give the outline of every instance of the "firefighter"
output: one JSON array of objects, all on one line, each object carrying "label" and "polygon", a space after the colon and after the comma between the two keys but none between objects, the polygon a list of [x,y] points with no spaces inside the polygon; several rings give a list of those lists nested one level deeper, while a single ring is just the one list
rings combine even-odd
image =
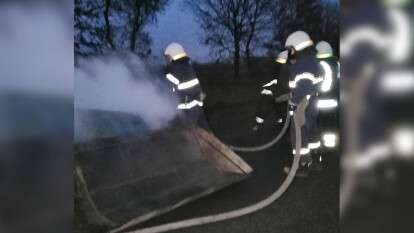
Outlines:
[{"label": "firefighter", "polygon": [[276,65],[276,71],[277,75],[269,80],[267,80],[263,83],[262,88],[260,92],[261,97],[256,111],[255,124],[252,131],[257,131],[262,128],[265,121],[269,116],[272,110],[276,109],[276,113],[279,115],[274,121],[275,126],[283,125],[285,117],[283,117],[283,113],[286,111],[282,104],[278,104],[279,101],[277,99],[282,97],[283,94],[289,94],[288,81],[288,76],[287,59],[288,55],[287,51],[282,51],[278,56],[275,61]]},{"label": "firefighter", "polygon": [[337,87],[339,84],[339,72],[338,68],[339,64],[338,60],[334,57],[332,48],[328,42],[324,41],[320,41],[316,46],[316,57],[319,61],[324,73],[324,80],[321,84],[319,88],[320,95],[322,95],[327,98],[333,98],[337,99],[337,95],[339,95],[339,91]]},{"label": "firefighter", "polygon": [[[320,41],[316,46],[316,56],[323,71],[323,76],[324,80],[320,84],[318,88],[318,101],[317,105],[319,113],[319,125],[321,129],[322,146],[326,149],[332,149],[333,145],[332,141],[335,142],[329,137],[336,137],[337,133],[338,117],[338,112],[339,86],[339,80],[338,61],[334,57],[332,48],[328,42],[324,41]],[[313,154],[313,161],[312,167],[316,170],[323,170],[323,153],[320,153],[316,150]]]},{"label": "firefighter", "polygon": [[179,99],[177,109],[182,112],[187,120],[197,123],[201,115],[203,103],[205,96],[201,89],[199,81],[193,68],[191,65],[189,57],[182,46],[177,43],[171,43],[166,48],[164,54],[167,61],[166,78],[170,85],[171,91],[176,93]]},{"label": "firefighter", "polygon": [[[291,89],[291,96],[289,102],[289,114],[304,112],[304,117],[301,126],[301,140],[302,142],[300,151],[295,151],[295,126],[293,122],[291,129],[292,153],[301,155],[300,167],[296,176],[303,177],[308,176],[309,168],[313,162],[311,152],[319,148],[320,144],[317,121],[317,87],[323,80],[321,67],[315,58],[314,43],[306,32],[302,31],[297,31],[288,36],[285,46],[288,51],[288,60],[290,63],[290,71],[289,86]],[[284,171],[287,172],[290,170],[290,166],[285,166]]]}]

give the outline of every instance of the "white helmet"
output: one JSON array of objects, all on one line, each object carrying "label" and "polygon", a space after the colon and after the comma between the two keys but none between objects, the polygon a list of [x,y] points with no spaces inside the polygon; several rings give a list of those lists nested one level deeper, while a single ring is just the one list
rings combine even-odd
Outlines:
[{"label": "white helmet", "polygon": [[281,52],[280,52],[277,57],[276,60],[277,63],[285,64],[287,62],[288,56],[288,52],[289,51],[285,50]]},{"label": "white helmet", "polygon": [[166,56],[170,58],[168,59],[175,60],[188,56],[187,55],[184,49],[180,44],[176,43],[170,43],[166,48],[164,54]]},{"label": "white helmet", "polygon": [[328,42],[324,41],[320,41],[316,46],[317,53],[316,57],[321,59],[325,58],[329,58],[329,57],[333,56],[333,52],[332,48]]},{"label": "white helmet", "polygon": [[300,51],[308,47],[313,45],[313,42],[310,37],[306,32],[302,31],[297,31],[291,34],[290,34],[286,40],[285,47],[294,47],[296,51]]}]

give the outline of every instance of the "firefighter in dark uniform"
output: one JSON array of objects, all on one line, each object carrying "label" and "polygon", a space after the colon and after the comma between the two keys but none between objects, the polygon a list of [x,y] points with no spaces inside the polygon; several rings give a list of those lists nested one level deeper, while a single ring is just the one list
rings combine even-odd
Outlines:
[{"label": "firefighter in dark uniform", "polygon": [[177,43],[171,43],[166,47],[164,54],[167,60],[167,65],[165,78],[169,81],[171,87],[171,91],[176,93],[179,99],[179,102],[177,108],[189,122],[198,123],[203,116],[202,112],[203,102],[205,96],[201,89],[199,81],[187,55],[183,47]]},{"label": "firefighter in dark uniform", "polygon": [[324,41],[320,41],[316,46],[316,58],[318,59],[323,71],[324,75],[324,81],[320,85],[319,91],[321,99],[330,98],[337,100],[339,95],[338,84],[339,86],[339,64],[338,59],[335,58],[333,54],[332,48],[328,42]]},{"label": "firefighter in dark uniform", "polygon": [[[319,64],[315,57],[313,42],[307,33],[302,31],[296,31],[289,36],[286,41],[285,46],[288,51],[288,60],[290,63],[290,71],[289,86],[291,89],[291,96],[289,102],[289,107],[291,116],[300,107],[305,106],[303,126],[301,124],[301,140],[302,142],[300,151],[295,151],[295,126],[293,121],[291,128],[292,151],[294,155],[299,153],[301,156],[301,165],[297,173],[297,176],[304,177],[308,175],[308,170],[312,163],[311,151],[318,149],[320,146],[320,138],[317,120],[318,116],[317,105],[317,90],[319,83],[323,81],[323,73]],[[283,171],[288,172],[290,168],[286,166]],[[305,100],[305,105],[300,105],[300,103],[304,103]]]},{"label": "firefighter in dark uniform", "polygon": [[[323,76],[324,80],[320,84],[318,88],[318,103],[317,105],[319,113],[319,121],[318,121],[321,131],[321,148],[325,151],[331,149],[335,149],[337,137],[338,120],[339,84],[339,61],[334,57],[332,48],[328,42],[324,41],[320,41],[316,46],[316,56],[323,71]],[[322,170],[323,166],[323,153],[315,153],[313,158],[314,164],[313,168],[317,170]]]},{"label": "firefighter in dark uniform", "polygon": [[283,95],[288,95],[290,91],[288,85],[289,72],[287,62],[287,58],[288,54],[287,51],[282,51],[278,56],[275,62],[276,66],[276,76],[269,79],[264,82],[260,94],[260,101],[257,107],[255,119],[255,124],[252,131],[257,131],[262,128],[264,123],[271,115],[272,111],[276,110],[277,118],[273,120],[275,125],[279,126],[283,125],[285,119],[284,114],[286,111],[286,106],[283,105]]}]

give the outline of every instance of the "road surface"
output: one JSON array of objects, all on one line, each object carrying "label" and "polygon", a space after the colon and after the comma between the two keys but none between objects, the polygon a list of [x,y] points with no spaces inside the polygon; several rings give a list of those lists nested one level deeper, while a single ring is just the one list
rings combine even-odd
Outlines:
[{"label": "road surface", "polygon": [[[175,233],[224,233],[273,233],[277,232],[286,233],[330,233],[339,232],[339,163],[338,154],[330,153],[326,157],[326,169],[320,173],[312,173],[308,178],[296,179],[286,193],[278,200],[269,207],[247,216],[232,220],[173,231]],[[283,140],[277,145],[265,151],[254,153],[237,153],[256,170],[250,177],[239,183],[166,214],[134,228],[128,230],[132,230],[190,218],[213,214],[231,210],[253,204],[265,198],[278,188],[284,178],[282,170],[284,158],[290,152],[290,146],[287,140]],[[264,142],[275,136],[280,126],[269,127],[257,133],[252,133],[248,126],[252,111],[250,105],[243,104],[239,106],[235,105],[211,110],[208,116],[212,129],[218,137],[227,142],[250,142],[251,144]]]}]

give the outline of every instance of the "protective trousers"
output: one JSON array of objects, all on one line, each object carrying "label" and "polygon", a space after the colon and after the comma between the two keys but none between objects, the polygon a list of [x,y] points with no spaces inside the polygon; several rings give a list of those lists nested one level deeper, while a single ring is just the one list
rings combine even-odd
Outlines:
[{"label": "protective trousers", "polygon": [[[304,100],[297,106],[296,113],[299,119],[301,130],[301,137],[302,145],[301,150],[299,153],[303,155],[308,154],[314,149],[317,149],[320,145],[320,140],[319,142],[320,134],[317,120],[318,116],[317,101],[317,96],[312,96],[310,99]],[[291,141],[293,152],[292,150],[293,154],[296,154],[295,145],[296,140],[294,131],[295,127],[294,123],[292,120],[291,135]]]}]

